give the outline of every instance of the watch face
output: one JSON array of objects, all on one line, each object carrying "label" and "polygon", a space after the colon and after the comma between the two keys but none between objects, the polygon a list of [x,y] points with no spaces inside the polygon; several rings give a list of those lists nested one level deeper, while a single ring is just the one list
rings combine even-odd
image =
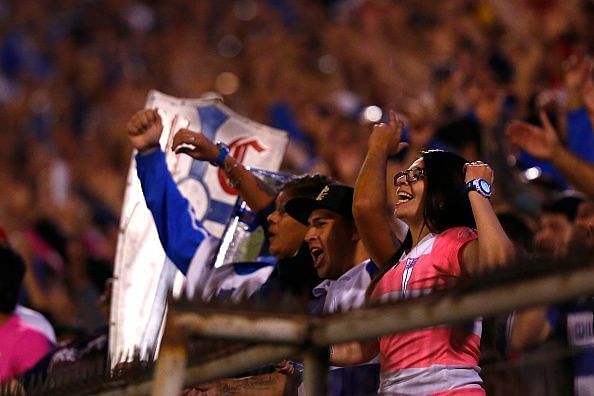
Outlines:
[{"label": "watch face", "polygon": [[491,192],[491,187],[489,183],[485,180],[484,179],[480,179],[479,182],[479,188],[487,194],[490,194]]}]

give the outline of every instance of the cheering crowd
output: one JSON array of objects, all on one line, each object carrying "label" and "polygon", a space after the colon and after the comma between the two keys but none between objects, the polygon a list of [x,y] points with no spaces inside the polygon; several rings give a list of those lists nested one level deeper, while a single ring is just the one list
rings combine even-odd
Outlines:
[{"label": "cheering crowd", "polygon": [[[201,268],[196,290],[205,298],[249,299],[257,303],[272,303],[271,295],[283,294],[283,303],[306,296],[312,315],[359,308],[365,302],[417,297],[522,256],[587,254],[594,241],[594,82],[592,54],[594,5],[589,1],[418,1],[255,1],[91,2],[57,5],[50,1],[7,1],[0,5],[0,116],[6,128],[0,136],[0,179],[5,191],[0,197],[2,259],[0,333],[0,380],[24,373],[56,345],[87,335],[107,323],[98,301],[112,272],[118,221],[131,147],[137,150],[134,161],[165,252],[184,274],[192,268],[197,249],[213,249],[217,242],[205,229],[192,227],[186,204],[165,166],[163,153],[157,146],[161,128],[156,110],[138,111],[151,87],[184,98],[216,93],[236,112],[289,132],[290,142],[282,170],[297,176],[278,192],[270,190],[222,149],[191,129],[177,133],[173,148],[200,161],[211,161],[221,168],[259,218],[276,263],[238,271],[235,267]],[[329,383],[332,394],[431,394],[459,388],[470,394],[504,391],[505,383],[480,383],[481,321],[461,326],[447,326],[380,338],[377,342],[331,346]],[[576,302],[515,312],[505,319],[508,328],[501,351],[507,358],[555,337],[577,349],[570,362],[574,393],[585,396],[594,393],[594,344],[591,340],[593,303],[586,297]],[[19,344],[7,335],[27,334],[31,351],[10,347]],[[534,383],[520,377],[526,394]],[[43,313],[49,322],[34,312],[22,313],[26,306]],[[288,362],[282,369],[291,372],[299,364]]]}]

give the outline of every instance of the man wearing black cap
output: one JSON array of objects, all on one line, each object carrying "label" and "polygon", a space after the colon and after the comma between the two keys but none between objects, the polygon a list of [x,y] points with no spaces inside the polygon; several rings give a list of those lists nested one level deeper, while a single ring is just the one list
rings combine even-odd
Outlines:
[{"label": "man wearing black cap", "polygon": [[[370,261],[361,241],[352,214],[353,188],[338,184],[327,184],[315,198],[295,198],[288,201],[285,207],[288,214],[309,227],[305,237],[319,277],[325,280],[312,290],[316,301],[310,312],[329,314],[358,308],[364,303],[366,290],[377,270],[376,266]],[[352,367],[332,367],[329,376],[329,395],[361,395],[376,394],[379,377],[379,367],[376,358],[368,363]]]}]

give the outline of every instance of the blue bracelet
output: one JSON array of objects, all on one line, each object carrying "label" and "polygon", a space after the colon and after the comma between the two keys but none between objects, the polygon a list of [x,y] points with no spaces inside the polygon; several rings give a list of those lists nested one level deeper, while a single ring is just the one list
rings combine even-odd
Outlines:
[{"label": "blue bracelet", "polygon": [[219,153],[216,159],[212,161],[210,161],[210,164],[217,167],[222,167],[226,158],[229,153],[229,147],[224,143],[220,141],[217,141],[216,145],[219,149]]}]

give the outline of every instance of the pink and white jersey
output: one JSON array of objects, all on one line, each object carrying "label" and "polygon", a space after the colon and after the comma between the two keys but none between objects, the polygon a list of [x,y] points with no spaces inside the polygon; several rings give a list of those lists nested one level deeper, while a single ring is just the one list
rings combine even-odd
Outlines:
[{"label": "pink and white jersey", "polygon": [[51,350],[52,344],[39,330],[35,329],[24,322],[15,314],[10,317],[7,321],[0,326],[0,382],[21,374],[35,365],[45,354]]},{"label": "pink and white jersey", "polygon": [[[380,337],[381,386],[380,394],[419,395],[484,395],[480,380],[478,364],[480,349],[481,325],[480,320],[465,326],[441,326]],[[375,300],[386,301],[420,296],[445,287],[461,275],[459,256],[463,247],[469,242],[477,238],[476,230],[464,227],[455,227],[438,234],[429,234],[422,240],[392,268],[379,281],[372,295]]]}]

